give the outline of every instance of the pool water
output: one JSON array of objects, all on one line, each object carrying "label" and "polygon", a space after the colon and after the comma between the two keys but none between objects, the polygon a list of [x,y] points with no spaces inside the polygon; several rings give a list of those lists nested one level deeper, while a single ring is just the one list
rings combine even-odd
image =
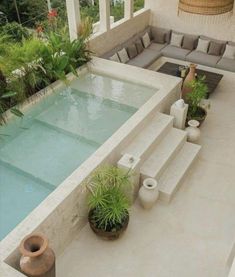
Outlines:
[{"label": "pool water", "polygon": [[[154,93],[153,89],[142,87],[143,95],[140,102],[140,87],[130,83],[120,86],[123,82],[107,77],[91,74],[86,74],[71,84],[71,88],[58,91],[43,99],[28,110],[22,119],[12,118],[7,125],[0,127],[0,240],[5,236],[62,182],[108,139],[112,134],[136,112],[137,108],[135,103],[120,104],[117,95],[121,95],[120,100],[126,94],[131,93],[133,98],[136,90],[139,105],[147,101]],[[99,84],[103,81],[105,90],[102,97],[100,89],[95,93],[94,88],[98,80]]]}]

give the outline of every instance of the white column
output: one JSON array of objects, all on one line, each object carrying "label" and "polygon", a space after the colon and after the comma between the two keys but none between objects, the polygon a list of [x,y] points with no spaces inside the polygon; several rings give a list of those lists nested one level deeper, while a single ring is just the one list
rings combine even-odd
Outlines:
[{"label": "white column", "polygon": [[66,0],[67,13],[69,28],[69,32],[71,41],[78,38],[78,30],[81,20],[80,13],[80,9],[79,0]]},{"label": "white column", "polygon": [[170,111],[170,115],[174,117],[174,127],[180,129],[185,129],[185,126],[188,109],[188,104],[185,104],[183,99],[181,99],[172,104]]},{"label": "white column", "polygon": [[134,9],[134,0],[125,0],[124,13],[125,20],[126,19],[131,19],[133,17]]},{"label": "white column", "polygon": [[99,0],[99,4],[100,22],[100,31],[104,31],[103,32],[110,30],[110,0]]},{"label": "white column", "polygon": [[49,12],[52,8],[51,7],[51,0],[47,0],[48,10]]}]

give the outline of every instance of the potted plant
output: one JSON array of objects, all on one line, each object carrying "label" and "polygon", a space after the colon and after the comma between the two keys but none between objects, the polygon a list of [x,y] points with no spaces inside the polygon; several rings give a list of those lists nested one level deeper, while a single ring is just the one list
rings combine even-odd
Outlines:
[{"label": "potted plant", "polygon": [[208,92],[208,88],[205,82],[205,76],[202,76],[188,83],[188,85],[192,90],[191,92],[186,95],[186,101],[189,105],[189,107],[187,117],[187,122],[190,120],[197,120],[200,124],[201,125],[205,119],[207,114],[206,110],[200,106],[202,99],[205,99]]},{"label": "potted plant", "polygon": [[130,188],[131,188],[130,172],[127,172],[121,169],[114,166],[103,166],[94,172],[88,181],[87,187],[89,192],[88,199],[89,212],[88,219],[91,229],[99,236],[104,239],[113,240],[119,238],[121,234],[125,231],[128,225],[129,221],[129,210],[131,203],[130,197],[127,196]]}]

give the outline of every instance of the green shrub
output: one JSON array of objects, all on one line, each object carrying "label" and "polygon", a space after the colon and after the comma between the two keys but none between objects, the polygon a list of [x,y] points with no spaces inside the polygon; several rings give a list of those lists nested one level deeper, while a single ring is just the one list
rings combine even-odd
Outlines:
[{"label": "green shrub", "polygon": [[[2,117],[3,112],[14,105],[21,102],[26,98],[32,95],[49,84],[59,79],[66,80],[66,74],[70,72],[76,73],[76,69],[90,60],[90,51],[87,50],[86,39],[89,34],[90,26],[87,22],[81,31],[79,38],[71,42],[67,31],[59,33],[50,32],[47,36],[45,41],[37,38],[23,39],[23,41],[19,43],[8,43],[8,47],[4,51],[4,55],[0,57],[0,67],[2,70],[2,74],[8,80],[6,89],[1,92],[1,100],[0,117]],[[0,40],[0,44],[4,44],[4,40]],[[19,115],[22,115],[15,110],[12,110]]]},{"label": "green shrub", "polygon": [[61,34],[53,33],[51,32],[47,37],[47,42],[40,51],[41,63],[42,67],[43,67],[46,74],[51,82],[60,79],[66,80],[66,73],[72,72],[76,75],[76,68],[84,64],[90,60],[90,53],[87,49],[85,40],[87,39],[80,35],[79,38],[71,42],[68,36]]},{"label": "green shrub", "polygon": [[[20,16],[21,22],[25,25],[23,26],[31,27],[35,27],[35,22],[37,21],[46,19],[48,10],[47,6],[47,2],[43,0],[35,1],[37,0],[18,0],[16,1]],[[18,19],[15,6],[14,1],[5,0],[1,0],[0,3],[0,10],[6,14],[9,21],[10,22],[14,22],[12,21],[18,22]]]},{"label": "green shrub", "polygon": [[[3,115],[5,111],[12,107],[15,103],[14,97],[15,97],[17,93],[12,91],[10,91],[8,90],[8,86],[6,78],[0,68],[0,124],[1,126],[4,122],[5,124],[5,119]],[[11,109],[12,113],[13,113],[18,116],[22,116],[23,115],[17,108],[13,108]]]},{"label": "green shrub", "polygon": [[146,1],[142,0],[134,0],[134,11],[137,11],[143,8],[144,8],[144,2]]},{"label": "green shrub", "polygon": [[27,28],[24,27],[16,22],[11,22],[13,23],[8,23],[0,27],[0,35],[3,36],[7,36],[11,41],[18,42],[22,41],[24,39],[28,39],[30,36],[30,34]]}]

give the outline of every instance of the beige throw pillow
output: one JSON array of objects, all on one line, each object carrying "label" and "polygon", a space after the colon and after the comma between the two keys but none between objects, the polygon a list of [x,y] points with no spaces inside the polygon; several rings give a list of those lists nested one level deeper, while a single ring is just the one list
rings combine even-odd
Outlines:
[{"label": "beige throw pillow", "polygon": [[208,51],[209,46],[210,42],[209,40],[204,40],[199,38],[198,45],[196,49],[196,51],[201,51],[199,52],[207,53]]},{"label": "beige throw pillow", "polygon": [[223,58],[234,59],[235,59],[235,46],[230,45],[226,45],[226,48],[224,53]]},{"label": "beige throw pillow", "polygon": [[150,38],[148,33],[144,33],[146,34],[142,37],[142,43],[143,41],[144,48],[148,48],[148,47],[151,43]]},{"label": "beige throw pillow", "polygon": [[122,50],[118,51],[118,55],[121,62],[122,63],[126,63],[130,60],[126,50],[124,47]]},{"label": "beige throw pillow", "polygon": [[170,44],[172,46],[179,47],[181,48],[182,43],[184,35],[180,34],[172,33]]}]

